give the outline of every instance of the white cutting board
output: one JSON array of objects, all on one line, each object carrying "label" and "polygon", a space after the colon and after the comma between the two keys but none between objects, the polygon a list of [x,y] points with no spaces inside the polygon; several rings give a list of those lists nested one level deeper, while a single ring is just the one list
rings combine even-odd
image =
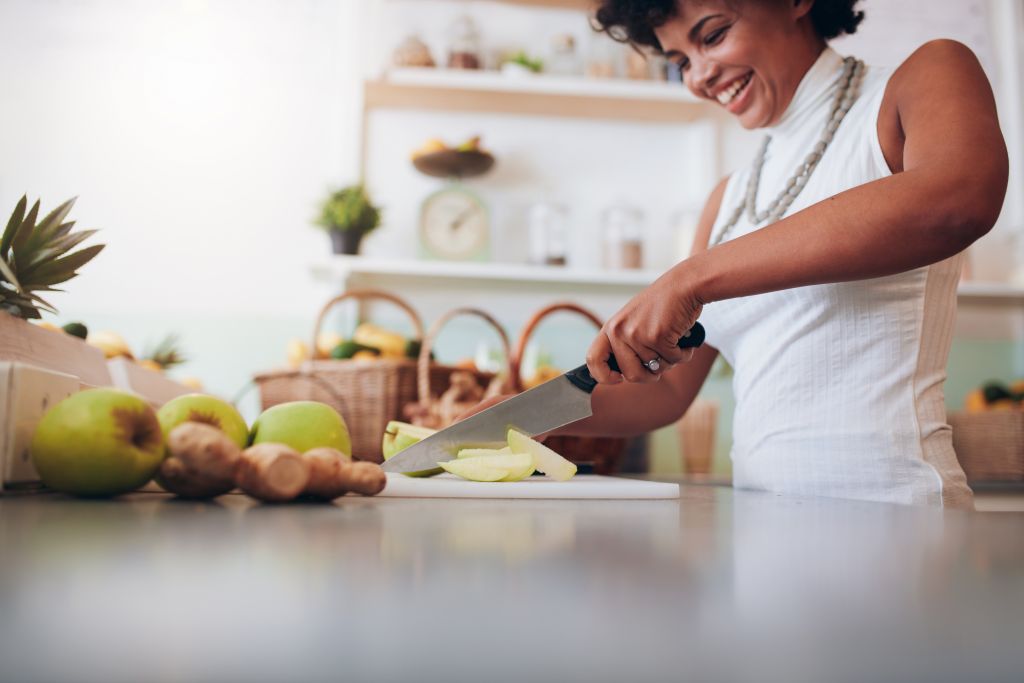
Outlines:
[{"label": "white cutting board", "polygon": [[439,498],[511,498],[534,499],[677,499],[680,495],[679,484],[652,482],[590,474],[578,475],[566,482],[558,482],[546,477],[534,476],[518,482],[472,482],[447,473],[427,478],[413,478],[397,473],[387,473],[387,486],[378,496],[387,497]]}]

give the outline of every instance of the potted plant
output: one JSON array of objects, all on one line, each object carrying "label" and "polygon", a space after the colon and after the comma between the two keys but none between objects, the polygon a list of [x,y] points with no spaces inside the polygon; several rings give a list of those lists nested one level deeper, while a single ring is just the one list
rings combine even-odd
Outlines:
[{"label": "potted plant", "polygon": [[378,226],[380,222],[380,209],[373,205],[363,185],[357,184],[332,192],[323,203],[320,214],[316,221],[317,225],[327,230],[332,242],[333,252],[337,254],[357,254],[363,237]]}]

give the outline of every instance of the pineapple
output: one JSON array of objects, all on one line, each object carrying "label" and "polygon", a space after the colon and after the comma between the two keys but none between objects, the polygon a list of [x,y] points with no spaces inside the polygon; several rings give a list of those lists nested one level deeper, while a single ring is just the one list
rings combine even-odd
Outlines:
[{"label": "pineapple", "polygon": [[104,245],[95,245],[71,252],[78,245],[97,231],[87,230],[71,233],[74,222],[63,222],[75,202],[74,198],[63,203],[37,223],[40,204],[38,199],[26,215],[27,196],[23,196],[17,205],[0,239],[0,309],[13,315],[28,319],[40,319],[42,310],[56,314],[56,309],[40,296],[39,292],[62,291],[54,287],[76,276],[78,270],[103,249]]},{"label": "pineapple", "polygon": [[164,370],[184,363],[188,360],[183,354],[180,348],[180,341],[178,335],[174,334],[169,334],[154,347],[143,354],[143,363],[152,369],[158,368]]}]

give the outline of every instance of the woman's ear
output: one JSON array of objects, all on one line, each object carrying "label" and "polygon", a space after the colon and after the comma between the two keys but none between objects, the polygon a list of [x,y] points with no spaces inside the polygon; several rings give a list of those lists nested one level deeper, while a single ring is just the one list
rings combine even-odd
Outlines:
[{"label": "woman's ear", "polygon": [[799,20],[806,16],[811,10],[814,4],[815,0],[791,0],[792,15],[794,20]]}]

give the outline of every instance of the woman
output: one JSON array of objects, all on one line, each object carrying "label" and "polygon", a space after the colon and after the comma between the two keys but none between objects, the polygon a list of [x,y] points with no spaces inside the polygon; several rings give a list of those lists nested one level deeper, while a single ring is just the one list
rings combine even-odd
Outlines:
[{"label": "woman", "polygon": [[[988,80],[970,49],[949,40],[926,43],[891,73],[842,58],[826,45],[829,39],[855,31],[862,15],[849,0],[604,0],[595,16],[601,28],[615,38],[662,52],[680,67],[686,86],[698,97],[718,103],[747,129],[764,128],[768,140],[750,166],[723,180],[710,195],[700,221],[691,257],[672,268],[609,319],[587,352],[589,370],[600,383],[594,393],[594,417],[562,429],[563,433],[618,435],[642,433],[675,422],[693,401],[719,352],[733,366],[736,403],[732,457],[734,486],[798,495],[820,495],[904,503],[972,507],[972,496],[954,454],[945,415],[943,389],[963,250],[993,227],[1006,190],[1008,161]],[[707,330],[707,344],[695,351],[679,351],[675,343],[698,318]],[[607,367],[611,353],[619,362],[621,375]]]}]

